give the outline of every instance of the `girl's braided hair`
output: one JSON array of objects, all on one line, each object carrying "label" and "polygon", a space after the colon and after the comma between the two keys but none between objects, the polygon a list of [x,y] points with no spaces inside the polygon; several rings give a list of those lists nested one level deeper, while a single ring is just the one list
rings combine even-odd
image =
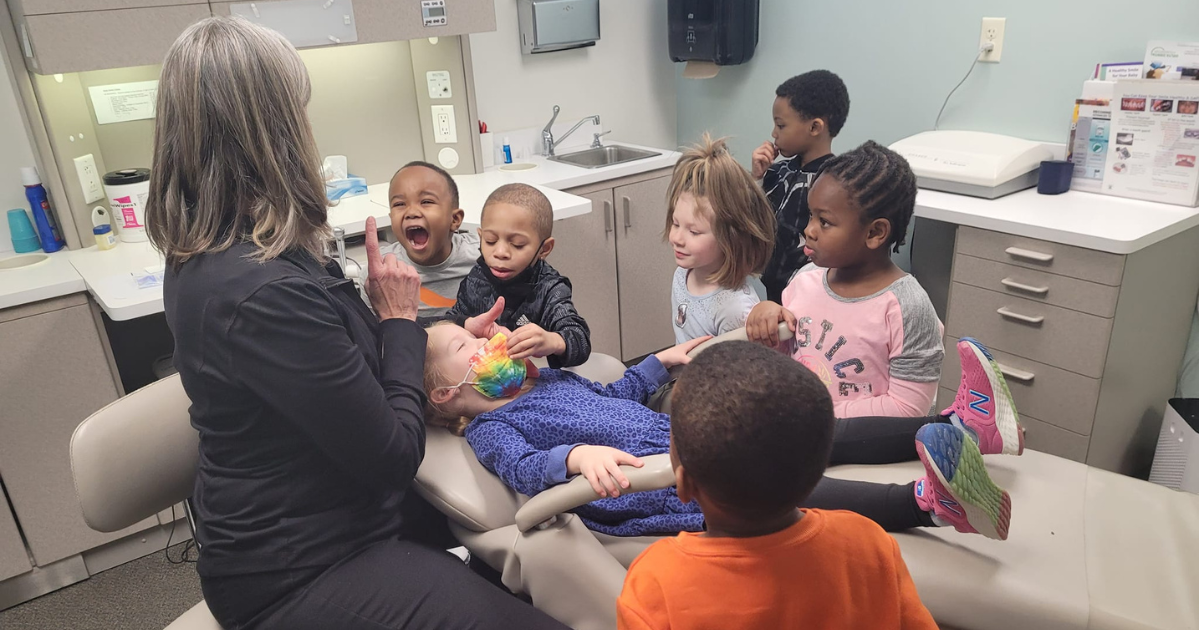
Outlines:
[{"label": "girl's braided hair", "polygon": [[838,180],[861,211],[863,224],[881,218],[888,220],[891,226],[891,234],[888,244],[893,246],[892,251],[898,252],[900,245],[905,243],[908,225],[914,212],[917,189],[915,176],[907,161],[897,153],[873,141],[868,141],[855,149],[832,158],[822,167],[821,176],[831,176]]}]

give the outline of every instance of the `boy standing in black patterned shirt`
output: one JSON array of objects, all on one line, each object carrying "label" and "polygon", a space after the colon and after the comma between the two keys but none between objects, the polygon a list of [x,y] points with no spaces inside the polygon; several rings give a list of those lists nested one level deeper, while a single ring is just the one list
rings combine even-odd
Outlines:
[{"label": "boy standing in black patterned shirt", "polygon": [[[832,139],[837,136],[847,119],[850,104],[846,86],[837,75],[826,70],[815,70],[788,79],[777,88],[773,109],[774,126],[772,133],[773,142],[766,142],[752,153],[752,174],[756,180],[761,180],[763,188],[776,214],[776,241],[771,258],[762,276],[769,300],[778,301],[793,274],[809,262],[803,252],[803,231],[809,220],[807,193],[824,163],[832,156]],[[780,156],[787,159],[774,162]]]}]

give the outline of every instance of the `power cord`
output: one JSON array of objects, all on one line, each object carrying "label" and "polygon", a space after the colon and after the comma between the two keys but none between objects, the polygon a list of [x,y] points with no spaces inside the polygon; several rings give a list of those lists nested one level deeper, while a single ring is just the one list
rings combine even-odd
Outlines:
[{"label": "power cord", "polygon": [[940,120],[948,102],[952,96],[957,90],[969,77],[979,61],[980,56],[985,52],[989,52],[994,49],[994,44],[989,42],[980,47],[968,71],[955,87],[949,93],[943,103],[935,121],[935,130],[937,130],[940,124]]},{"label": "power cord", "polygon": [[168,539],[163,551],[165,559],[172,565],[178,565],[186,563],[196,563],[198,558],[189,557],[190,552],[194,547],[194,538],[188,540],[185,544],[178,560],[172,559],[169,552],[173,535],[178,523],[175,511],[175,507],[173,504],[171,507],[171,529],[168,536]]}]

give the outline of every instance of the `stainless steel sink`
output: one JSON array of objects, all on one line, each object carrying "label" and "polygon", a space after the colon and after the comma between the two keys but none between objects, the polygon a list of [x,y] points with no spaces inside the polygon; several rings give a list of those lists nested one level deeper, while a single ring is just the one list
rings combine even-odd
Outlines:
[{"label": "stainless steel sink", "polygon": [[661,153],[622,146],[613,145],[599,148],[594,148],[548,158],[549,160],[590,169],[624,163],[661,155]]}]

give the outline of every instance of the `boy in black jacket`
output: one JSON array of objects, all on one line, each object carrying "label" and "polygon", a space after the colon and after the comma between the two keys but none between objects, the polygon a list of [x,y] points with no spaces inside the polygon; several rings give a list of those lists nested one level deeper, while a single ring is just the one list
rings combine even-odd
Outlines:
[{"label": "boy in black jacket", "polygon": [[456,303],[445,317],[465,326],[466,320],[487,313],[499,299],[503,297],[503,310],[495,323],[512,331],[508,338],[508,351],[512,358],[546,357],[551,367],[569,367],[583,364],[590,355],[590,332],[586,323],[573,306],[570,281],[552,268],[545,260],[554,248],[552,233],[553,214],[550,201],[534,187],[523,184],[508,184],[495,190],[484,204],[479,227],[481,256],[459,287]]}]

